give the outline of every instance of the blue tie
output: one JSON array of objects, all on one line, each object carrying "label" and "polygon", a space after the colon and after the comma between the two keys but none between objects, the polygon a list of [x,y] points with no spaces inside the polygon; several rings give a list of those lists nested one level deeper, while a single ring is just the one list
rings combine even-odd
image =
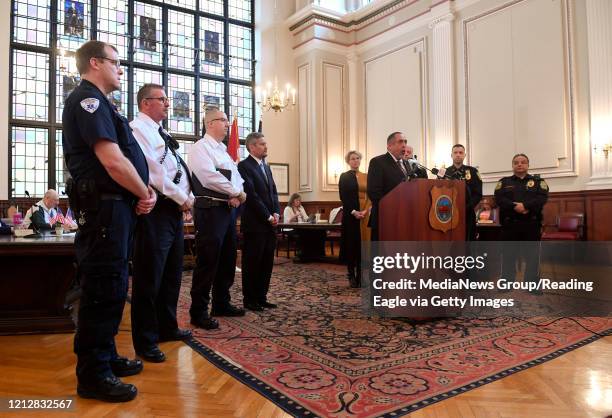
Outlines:
[{"label": "blue tie", "polygon": [[268,180],[265,169],[264,165],[264,161],[262,160],[259,165],[260,165],[260,168],[263,174],[266,181],[267,183],[268,181]]}]

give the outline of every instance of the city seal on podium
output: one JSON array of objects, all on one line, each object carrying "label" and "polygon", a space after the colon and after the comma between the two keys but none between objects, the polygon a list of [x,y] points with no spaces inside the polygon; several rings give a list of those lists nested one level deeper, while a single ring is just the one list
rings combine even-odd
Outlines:
[{"label": "city seal on podium", "polygon": [[456,204],[457,193],[456,189],[449,187],[433,186],[430,191],[431,197],[431,207],[429,213],[429,221],[432,228],[441,231],[445,233],[449,230],[454,229],[459,224],[460,218],[460,214]]}]

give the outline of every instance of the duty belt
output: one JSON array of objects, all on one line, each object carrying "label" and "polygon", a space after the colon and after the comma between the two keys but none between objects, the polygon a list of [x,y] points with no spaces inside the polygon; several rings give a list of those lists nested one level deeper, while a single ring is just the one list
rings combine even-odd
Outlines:
[{"label": "duty belt", "polygon": [[[197,209],[198,208],[223,207],[222,206],[228,207],[229,203],[229,199],[224,199],[208,196],[195,196],[196,202],[194,205]],[[198,205],[198,201],[202,202],[204,205]]]}]

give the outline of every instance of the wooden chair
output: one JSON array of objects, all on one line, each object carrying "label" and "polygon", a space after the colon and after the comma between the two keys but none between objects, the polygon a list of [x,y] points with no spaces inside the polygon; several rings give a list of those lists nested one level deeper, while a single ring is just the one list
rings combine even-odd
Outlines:
[{"label": "wooden chair", "polygon": [[[341,238],[341,231],[327,231],[326,237],[326,241],[330,243],[331,254],[334,255],[334,242],[340,242]],[[329,220],[330,223],[342,223],[343,211],[341,207],[336,213],[333,219],[331,217]]]},{"label": "wooden chair", "polygon": [[286,257],[289,258],[290,256],[291,249],[293,249],[294,253],[296,252],[295,235],[291,229],[280,228],[277,234],[277,238],[276,255],[278,258],[280,249],[282,244],[286,244]]},{"label": "wooden chair", "polygon": [[[584,213],[568,212],[558,214],[555,225],[545,225],[545,231],[542,235],[541,240],[555,240],[559,241],[564,240],[585,240],[584,227]],[[553,231],[546,231],[547,227],[552,227]]]}]

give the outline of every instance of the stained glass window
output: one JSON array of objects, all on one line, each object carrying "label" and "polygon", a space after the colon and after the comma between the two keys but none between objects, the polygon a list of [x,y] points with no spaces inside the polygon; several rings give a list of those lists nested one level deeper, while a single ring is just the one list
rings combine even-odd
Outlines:
[{"label": "stained glass window", "polygon": [[11,196],[26,196],[26,190],[32,196],[43,196],[48,188],[48,130],[40,128],[18,127],[11,128],[11,154],[12,158],[11,163],[12,170],[11,187]]},{"label": "stained glass window", "polygon": [[97,39],[115,46],[121,59],[123,73],[120,90],[108,94],[109,100],[130,120],[138,114],[136,96],[140,87],[148,82],[165,86],[170,100],[169,116],[164,126],[180,141],[182,154],[187,158],[190,146],[201,136],[203,111],[208,106],[216,106],[226,112],[231,120],[235,111],[238,116],[241,141],[254,129],[255,110],[252,89],[254,83],[252,42],[254,29],[252,0],[12,0],[11,16],[12,28],[10,51],[10,130],[9,159],[11,166],[9,177],[10,197],[22,197],[26,191],[38,198],[49,188],[64,190],[66,175],[62,146],[62,116],[65,101],[80,81],[74,58],[76,50],[89,39]]},{"label": "stained glass window", "polygon": [[15,0],[13,4],[14,21],[13,41],[18,42],[45,47],[49,46],[50,19],[49,17],[51,0]]},{"label": "stained glass window", "polygon": [[15,119],[42,121],[46,122],[48,120],[49,98],[49,56],[45,54],[33,52],[13,50],[13,64],[12,117]]}]

